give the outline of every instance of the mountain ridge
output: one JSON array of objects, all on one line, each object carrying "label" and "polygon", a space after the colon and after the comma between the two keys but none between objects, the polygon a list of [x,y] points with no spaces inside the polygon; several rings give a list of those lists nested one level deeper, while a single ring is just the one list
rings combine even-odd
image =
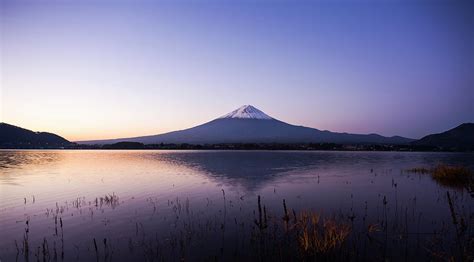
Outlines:
[{"label": "mountain ridge", "polygon": [[13,125],[1,122],[0,123],[0,148],[61,148],[72,144],[71,142],[60,136],[52,133],[46,132],[37,132]]},{"label": "mountain ridge", "polygon": [[443,132],[428,135],[418,140],[411,143],[412,145],[421,146],[431,146],[438,147],[442,149],[453,150],[474,150],[474,123],[464,123],[453,128]]},{"label": "mountain ridge", "polygon": [[322,131],[318,129],[309,127],[292,125],[269,116],[262,111],[250,105],[245,105],[223,116],[197,126],[186,129],[174,131],[156,135],[142,136],[137,137],[86,141],[78,141],[78,143],[85,144],[105,144],[121,142],[138,142],[146,144],[172,143],[205,144],[232,143],[345,143],[368,144],[372,143],[379,144],[406,144],[414,140],[398,136],[386,137],[376,134],[361,134],[339,133],[328,131]]}]

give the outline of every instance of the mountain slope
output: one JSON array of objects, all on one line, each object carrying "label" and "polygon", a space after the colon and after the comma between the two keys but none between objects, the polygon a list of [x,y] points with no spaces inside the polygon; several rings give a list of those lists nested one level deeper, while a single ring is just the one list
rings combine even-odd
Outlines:
[{"label": "mountain slope", "polygon": [[317,129],[292,125],[275,119],[269,116],[252,106],[246,105],[228,114],[204,124],[188,129],[157,135],[129,138],[106,140],[86,141],[78,142],[84,144],[104,144],[121,142],[125,141],[145,143],[146,144],[169,143],[209,144],[224,143],[364,143],[405,144],[414,140],[401,137],[385,137],[375,134],[363,135],[357,134],[337,133],[326,131],[321,131]]},{"label": "mountain slope", "polygon": [[432,134],[424,137],[419,140],[412,142],[413,145],[426,146],[433,146],[442,148],[447,149],[461,150],[465,149],[469,149],[474,150],[474,123],[465,123],[456,127],[445,132],[440,133],[436,134]]},{"label": "mountain slope", "polygon": [[44,132],[36,132],[5,123],[0,123],[0,148],[58,148],[66,146],[71,144],[71,142],[55,134]]}]

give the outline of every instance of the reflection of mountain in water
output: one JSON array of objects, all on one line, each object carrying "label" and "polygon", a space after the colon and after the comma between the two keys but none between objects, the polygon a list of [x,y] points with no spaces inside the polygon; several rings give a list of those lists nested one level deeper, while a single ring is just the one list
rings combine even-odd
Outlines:
[{"label": "reflection of mountain in water", "polygon": [[270,182],[274,179],[289,174],[288,171],[311,168],[325,160],[314,154],[309,154],[302,152],[296,152],[292,153],[284,152],[241,151],[197,151],[195,152],[179,152],[162,155],[165,159],[164,160],[198,170],[202,172],[221,183],[228,184],[234,186],[239,185],[243,187],[247,190],[254,190]]},{"label": "reflection of mountain in water", "polygon": [[313,170],[324,177],[328,173],[344,176],[344,175],[367,174],[371,168],[381,171],[395,168],[403,171],[414,166],[432,166],[442,162],[457,163],[464,166],[472,160],[472,155],[460,154],[432,154],[428,157],[423,153],[377,152],[300,152],[274,151],[188,151],[159,154],[162,160],[191,168],[204,173],[218,182],[233,186],[240,186],[249,191],[253,191],[263,187],[278,178],[284,177],[288,178],[299,171]]}]

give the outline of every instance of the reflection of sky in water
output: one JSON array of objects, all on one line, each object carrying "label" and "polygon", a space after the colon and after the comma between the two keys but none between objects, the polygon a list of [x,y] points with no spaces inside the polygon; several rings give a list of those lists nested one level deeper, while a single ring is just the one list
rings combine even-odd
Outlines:
[{"label": "reflection of sky in water", "polygon": [[[68,227],[67,238],[72,242],[79,242],[96,233],[112,237],[127,236],[127,232],[135,232],[135,223],[144,223],[161,234],[171,231],[169,219],[173,213],[171,208],[176,201],[189,202],[192,210],[198,214],[209,216],[222,214],[224,192],[229,217],[252,217],[256,202],[256,196],[261,194],[263,203],[270,209],[280,213],[285,198],[289,206],[297,210],[310,209],[329,214],[339,211],[347,216],[355,214],[361,224],[361,217],[376,220],[380,217],[382,199],[386,197],[390,211],[394,214],[405,208],[412,213],[409,223],[418,223],[419,216],[430,221],[417,226],[419,230],[429,231],[444,221],[449,221],[450,215],[444,197],[448,189],[438,185],[425,175],[407,174],[401,170],[416,167],[430,167],[440,163],[474,166],[474,154],[435,153],[365,152],[296,152],[262,151],[34,151],[0,151],[0,225],[3,237],[0,241],[0,253],[12,254],[11,243],[22,238],[24,230],[24,222],[29,216],[34,226],[31,238],[40,241],[51,229],[51,217],[45,217],[46,210],[55,209],[56,205],[65,207],[64,220]],[[107,194],[116,194],[119,198],[118,206],[94,211],[90,203]],[[466,194],[452,191],[471,213],[473,206],[472,199]],[[70,204],[79,198],[84,203],[82,208],[72,208]]]}]

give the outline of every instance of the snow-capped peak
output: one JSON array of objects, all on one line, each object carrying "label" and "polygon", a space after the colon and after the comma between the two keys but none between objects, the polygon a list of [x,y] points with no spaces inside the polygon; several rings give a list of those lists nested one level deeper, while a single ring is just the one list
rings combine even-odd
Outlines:
[{"label": "snow-capped peak", "polygon": [[250,119],[256,119],[269,120],[273,119],[273,118],[256,108],[250,105],[245,105],[219,118],[229,118]]}]

